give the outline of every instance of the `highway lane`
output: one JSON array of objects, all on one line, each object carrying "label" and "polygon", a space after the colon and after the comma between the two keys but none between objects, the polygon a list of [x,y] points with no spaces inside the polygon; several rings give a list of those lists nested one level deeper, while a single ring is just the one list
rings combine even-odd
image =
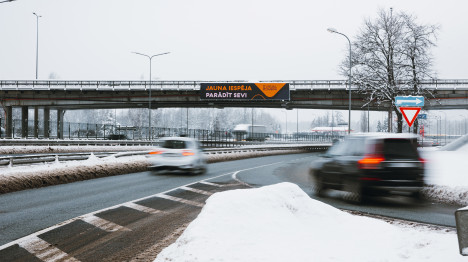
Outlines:
[{"label": "highway lane", "polygon": [[48,187],[22,191],[0,195],[0,246],[14,240],[75,217],[139,198],[159,193],[190,183],[243,169],[297,159],[299,155],[282,155],[210,164],[208,172],[200,176],[168,175],[154,175],[150,172],[145,172],[101,178]]},{"label": "highway lane", "polygon": [[[286,181],[296,183],[312,197],[312,181],[307,172],[309,163],[316,157],[315,153],[273,156],[210,164],[208,173],[202,176],[154,175],[149,172],[144,172],[103,178],[0,195],[0,246],[14,240],[75,217],[129,201],[156,194],[205,179],[213,178],[212,182],[231,184],[232,188],[244,188],[229,181],[234,172],[237,179],[255,186],[262,186]],[[134,255],[142,251],[137,248],[118,252],[125,249],[118,245],[136,243],[141,239],[145,240],[145,248],[156,240],[149,235],[159,235],[158,241],[171,234],[183,224],[189,223],[199,212],[200,208],[193,209],[186,205],[180,205],[168,212],[149,216],[121,207],[106,211],[100,211],[97,216],[124,226],[125,230],[111,234],[91,228],[81,220],[40,235],[41,238],[45,239],[83,261],[92,261],[95,250],[106,253],[109,259],[126,259],[125,255]],[[453,212],[459,207],[427,202],[417,203],[403,199],[377,199],[365,205],[359,206],[352,205],[342,200],[337,192],[330,192],[329,197],[318,199],[339,208],[375,214],[449,226],[454,226]],[[161,224],[164,230],[154,231],[155,220],[158,224],[165,220],[169,227],[175,221],[179,222],[176,227],[169,229]],[[175,195],[185,197],[194,197],[181,190],[176,190]],[[199,203],[203,203],[206,196],[196,198]],[[158,205],[139,200],[138,204]],[[83,239],[75,239],[74,235],[87,236]],[[15,255],[20,248],[14,247]],[[104,241],[113,242],[109,245]],[[109,254],[120,255],[116,257]]]},{"label": "highway lane", "polygon": [[315,153],[308,156],[300,155],[301,158],[284,164],[280,166],[272,166],[266,167],[259,172],[258,170],[250,170],[238,173],[237,178],[254,186],[262,186],[282,182],[291,182],[297,184],[312,198],[324,202],[337,208],[395,218],[450,227],[456,227],[454,213],[461,206],[448,205],[424,200],[422,201],[416,201],[411,198],[402,196],[380,197],[376,197],[372,198],[363,205],[357,205],[349,203],[343,200],[341,196],[342,192],[331,190],[328,191],[326,197],[318,197],[314,195],[313,190],[314,179],[308,173],[308,168],[309,164],[314,158]]}]

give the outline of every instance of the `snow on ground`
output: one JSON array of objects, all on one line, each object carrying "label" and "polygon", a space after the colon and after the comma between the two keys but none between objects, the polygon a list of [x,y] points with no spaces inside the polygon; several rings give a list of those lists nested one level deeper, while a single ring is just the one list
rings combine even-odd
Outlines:
[{"label": "snow on ground", "polygon": [[233,190],[214,194],[207,201],[200,214],[187,228],[177,241],[162,251],[154,262],[173,261],[215,261],[219,262],[246,261],[266,262],[301,261],[467,261],[458,253],[457,233],[419,229],[397,226],[376,219],[348,214],[326,204],[312,199],[296,185],[289,183],[281,183],[275,185],[254,189]]},{"label": "snow on ground", "polygon": [[422,151],[421,152],[422,157],[427,161],[426,166],[426,183],[428,186],[423,190],[426,197],[433,200],[460,205],[468,205],[468,145],[466,145],[455,151],[444,151],[440,150]]}]

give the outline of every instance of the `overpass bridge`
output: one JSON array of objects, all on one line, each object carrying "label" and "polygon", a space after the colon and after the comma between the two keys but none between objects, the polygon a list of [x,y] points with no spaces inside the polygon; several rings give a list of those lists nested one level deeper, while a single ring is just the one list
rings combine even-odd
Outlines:
[{"label": "overpass bridge", "polygon": [[[35,108],[35,131],[38,123],[38,109],[44,109],[43,123],[49,123],[51,109],[58,111],[58,123],[63,122],[63,114],[65,110],[90,109],[139,108],[148,108],[150,103],[152,109],[170,107],[215,107],[220,108],[229,107],[292,108],[348,110],[348,90],[347,80],[308,80],[300,81],[294,80],[258,81],[262,82],[282,82],[289,83],[290,89],[290,100],[252,100],[248,101],[230,100],[204,100],[200,98],[200,83],[224,83],[221,81],[88,81],[37,80],[35,81],[21,80],[14,81],[0,81],[0,102],[6,113],[6,132],[8,137],[11,131],[12,108],[19,106],[22,110],[22,123],[28,123],[28,108]],[[424,81],[420,83],[420,87],[432,91],[436,97],[425,101],[424,109],[428,110],[447,109],[468,109],[468,80],[445,79]],[[352,110],[363,110],[364,103],[364,95],[357,93],[358,87],[352,87]],[[371,103],[367,109],[377,111],[388,111],[390,104],[375,104]],[[226,83],[233,83],[238,82],[245,83],[250,81],[226,81]],[[44,127],[48,133],[48,124]],[[27,134],[26,128],[23,134]]]}]

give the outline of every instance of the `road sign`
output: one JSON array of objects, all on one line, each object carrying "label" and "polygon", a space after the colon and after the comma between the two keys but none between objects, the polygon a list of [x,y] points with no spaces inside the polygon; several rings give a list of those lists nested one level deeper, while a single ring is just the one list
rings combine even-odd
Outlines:
[{"label": "road sign", "polygon": [[409,126],[410,127],[411,127],[417,117],[418,113],[420,112],[421,108],[417,107],[401,107],[399,108],[401,112]]},{"label": "road sign", "polygon": [[395,103],[397,107],[401,107],[404,106],[409,107],[413,106],[414,107],[420,107],[424,106],[424,97],[422,96],[396,96],[395,99]]},{"label": "road sign", "polygon": [[427,118],[427,114],[418,114],[417,118],[420,119],[426,120]]}]

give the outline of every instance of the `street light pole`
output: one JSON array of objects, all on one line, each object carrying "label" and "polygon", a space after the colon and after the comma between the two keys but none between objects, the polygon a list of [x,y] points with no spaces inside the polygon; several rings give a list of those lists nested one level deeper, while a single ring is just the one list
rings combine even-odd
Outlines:
[{"label": "street light pole", "polygon": [[348,85],[349,89],[349,108],[348,127],[348,134],[350,134],[351,128],[351,90],[352,68],[352,60],[351,43],[350,39],[344,34],[337,31],[336,29],[332,28],[328,28],[327,31],[338,34],[344,36],[348,40],[349,44],[349,81]]},{"label": "street light pole", "polygon": [[39,25],[38,27],[39,22],[39,18],[43,16],[41,16],[39,15],[34,12],[32,13],[36,16],[37,24],[37,31],[36,48],[36,81],[38,78],[38,49],[39,51],[38,47],[39,31]]},{"label": "street light pole", "polygon": [[152,138],[151,119],[151,96],[152,82],[151,75],[152,69],[151,71],[152,59],[154,57],[168,54],[171,52],[162,53],[150,56],[145,54],[136,52],[132,52],[132,53],[147,57],[149,60],[149,94],[148,103],[149,117],[148,122],[149,120],[149,139],[151,142]]}]

